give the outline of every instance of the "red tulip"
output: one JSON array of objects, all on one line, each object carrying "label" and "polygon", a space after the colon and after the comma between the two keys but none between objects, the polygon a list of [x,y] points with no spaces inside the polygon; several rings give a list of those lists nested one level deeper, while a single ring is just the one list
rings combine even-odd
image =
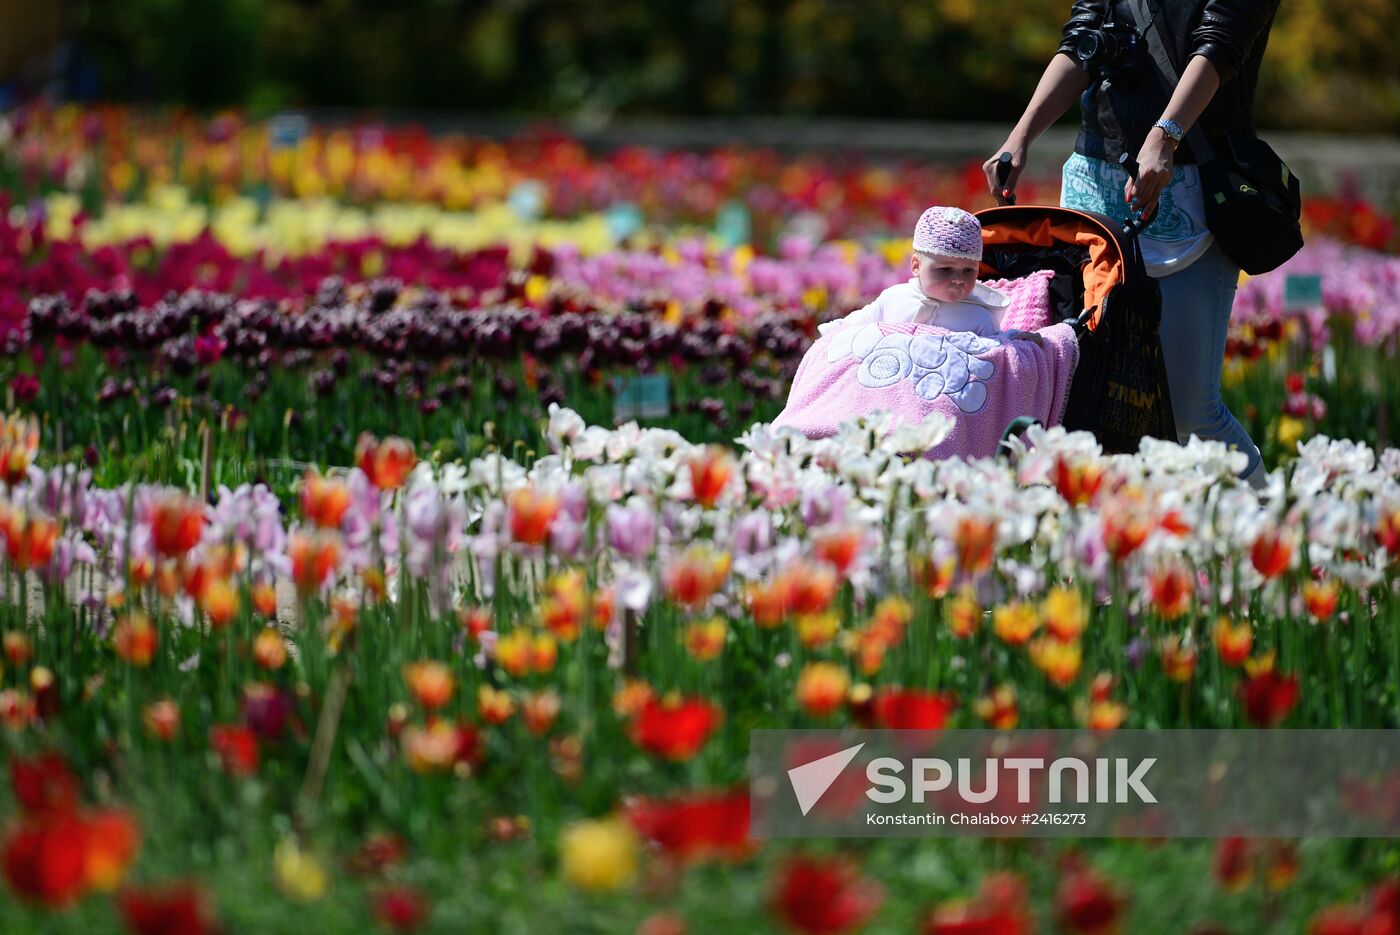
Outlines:
[{"label": "red tulip", "polygon": [[755,845],[749,838],[749,794],[744,790],[730,792],[681,794],[670,799],[637,799],[626,806],[625,815],[638,834],[652,841],[673,857],[683,861],[703,859],[709,857],[741,859],[753,852]]},{"label": "red tulip", "polygon": [[850,863],[843,859],[798,855],[786,861],[775,875],[771,898],[774,911],[789,928],[807,935],[821,935],[850,931],[864,924],[879,908],[883,900],[883,891],[878,885],[861,877]]},{"label": "red tulip", "polygon": [[249,776],[256,772],[259,764],[260,756],[256,737],[252,730],[244,726],[223,724],[212,727],[210,731],[210,746],[217,754],[225,771],[234,776]]},{"label": "red tulip", "polygon": [[631,737],[639,747],[665,758],[678,761],[692,759],[705,744],[720,722],[721,712],[719,708],[707,700],[699,698],[660,700],[654,698],[648,700],[636,717],[631,727]]},{"label": "red tulip", "polygon": [[1297,677],[1290,675],[1280,675],[1271,668],[1253,675],[1238,686],[1238,694],[1249,720],[1260,727],[1272,727],[1282,722],[1293,709],[1299,698],[1299,683]]},{"label": "red tulip", "polygon": [[403,885],[396,885],[381,890],[373,896],[373,916],[388,928],[397,932],[407,932],[418,928],[427,918],[429,910],[425,897],[417,889]]},{"label": "red tulip", "polygon": [[77,803],[79,786],[65,759],[57,753],[48,752],[27,760],[17,757],[11,760],[10,769],[12,787],[22,810],[31,815],[39,815],[71,812]]},{"label": "red tulip", "polygon": [[925,935],[1029,935],[1034,929],[1034,922],[1027,904],[1027,888],[1024,880],[1011,872],[993,872],[984,878],[976,898],[970,901],[951,901],[940,906],[926,922],[923,930]]},{"label": "red tulip", "polygon": [[162,887],[130,887],[119,893],[116,902],[127,929],[133,935],[203,935],[217,930],[203,894],[199,890],[189,884],[176,884]]},{"label": "red tulip", "polygon": [[159,555],[169,557],[181,557],[200,542],[205,521],[204,504],[184,494],[171,492],[163,495],[156,501],[151,516],[151,524],[154,547]]},{"label": "red tulip", "polygon": [[933,693],[914,689],[887,688],[879,690],[874,700],[873,707],[875,721],[879,727],[900,730],[937,730],[943,728],[949,714],[956,708],[956,701],[949,695]]},{"label": "red tulip", "polygon": [[60,908],[71,904],[80,898],[88,882],[86,844],[87,830],[83,821],[74,814],[60,814],[18,826],[10,832],[3,846],[4,873],[9,886],[22,900],[51,908]]},{"label": "red tulip", "polygon": [[1124,901],[1097,873],[1087,868],[1073,868],[1062,879],[1057,895],[1058,913],[1065,926],[1072,931],[1092,935],[1102,935],[1116,931],[1122,912]]}]

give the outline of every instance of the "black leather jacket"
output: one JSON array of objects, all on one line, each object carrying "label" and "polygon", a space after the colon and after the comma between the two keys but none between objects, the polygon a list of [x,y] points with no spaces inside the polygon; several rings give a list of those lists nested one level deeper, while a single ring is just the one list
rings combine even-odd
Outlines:
[{"label": "black leather jacket", "polygon": [[[1204,55],[1219,72],[1222,84],[1198,121],[1205,131],[1222,130],[1235,134],[1254,135],[1253,104],[1259,69],[1279,0],[1152,0],[1164,29],[1170,58],[1182,70],[1194,55]],[[1114,162],[1125,149],[1135,156],[1170,99],[1143,48],[1132,77],[1108,75],[1094,79],[1082,97],[1083,120],[1075,151]],[[1111,12],[1117,23],[1134,23],[1127,5],[1116,0],[1075,0],[1059,51],[1075,60],[1074,37],[1085,25],[1100,26]],[[1190,164],[1197,161],[1184,140],[1173,157],[1176,164]]]}]

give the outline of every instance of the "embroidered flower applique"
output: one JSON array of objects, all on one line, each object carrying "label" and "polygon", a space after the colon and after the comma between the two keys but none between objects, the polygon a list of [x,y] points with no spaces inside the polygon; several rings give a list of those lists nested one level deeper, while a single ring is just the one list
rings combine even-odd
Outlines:
[{"label": "embroidered flower applique", "polygon": [[857,375],[862,386],[877,388],[892,386],[904,380],[913,381],[915,394],[929,402],[945,394],[965,413],[978,412],[986,403],[988,392],[985,382],[994,375],[994,362],[977,357],[1000,346],[998,342],[967,332],[940,334],[884,334],[876,324],[842,329],[833,336],[827,351],[827,362],[834,363],[850,355],[863,359]]}]

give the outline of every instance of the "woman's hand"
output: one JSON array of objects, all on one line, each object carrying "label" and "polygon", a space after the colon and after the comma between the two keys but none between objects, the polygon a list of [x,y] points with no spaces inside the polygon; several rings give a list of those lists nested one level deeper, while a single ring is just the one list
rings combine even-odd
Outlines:
[{"label": "woman's hand", "polygon": [[1155,128],[1150,131],[1144,144],[1137,156],[1138,172],[1136,180],[1130,177],[1125,186],[1124,193],[1125,200],[1139,216],[1145,220],[1151,218],[1155,213],[1160,195],[1171,179],[1176,143],[1159,128]]},{"label": "woman's hand", "polygon": [[[1007,204],[1010,196],[1014,192],[1020,175],[1028,158],[1028,144],[1013,136],[1008,138],[992,157],[982,165],[987,179],[989,190],[999,205]],[[1004,183],[998,183],[996,172],[1002,152],[1010,152],[1012,156],[1011,168]]]}]

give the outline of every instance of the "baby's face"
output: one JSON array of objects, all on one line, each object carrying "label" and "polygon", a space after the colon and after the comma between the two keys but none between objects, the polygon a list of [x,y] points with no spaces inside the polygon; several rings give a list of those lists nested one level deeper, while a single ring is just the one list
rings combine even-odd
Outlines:
[{"label": "baby's face", "polygon": [[923,293],[931,299],[943,302],[956,302],[965,299],[972,291],[975,285],[979,264],[971,260],[930,255],[915,252],[911,259],[911,274],[917,278]]}]

